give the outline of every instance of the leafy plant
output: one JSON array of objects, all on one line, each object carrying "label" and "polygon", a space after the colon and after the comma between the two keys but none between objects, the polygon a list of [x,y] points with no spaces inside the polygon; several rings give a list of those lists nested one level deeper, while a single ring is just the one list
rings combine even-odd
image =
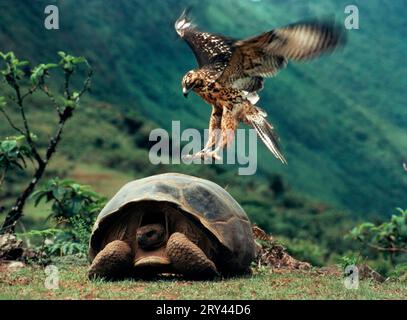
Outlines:
[{"label": "leafy plant", "polygon": [[32,194],[36,207],[41,201],[52,202],[52,212],[49,217],[54,219],[59,223],[63,223],[72,226],[79,223],[78,216],[84,221],[89,224],[92,224],[95,216],[102,208],[106,202],[106,198],[91,190],[92,189],[88,186],[81,185],[72,180],[55,178],[50,180],[38,190]]},{"label": "leafy plant", "polygon": [[51,258],[55,256],[64,256],[77,254],[83,257],[87,257],[88,246],[90,238],[92,224],[89,224],[83,217],[78,215],[69,219],[69,226],[63,229],[48,229],[41,231],[32,232],[28,233],[28,236],[37,236],[39,235],[43,237],[41,246],[36,249],[45,254],[47,257]]},{"label": "leafy plant", "polygon": [[43,260],[47,262],[55,256],[63,256],[77,254],[86,255],[87,249],[87,243],[83,243],[79,241],[74,237],[74,233],[70,230],[66,230],[54,228],[48,228],[50,229],[38,230],[32,230],[28,232],[18,234],[19,238],[29,239],[30,243],[34,243],[33,248]]},{"label": "leafy plant", "polygon": [[58,67],[58,64],[51,63],[49,64],[41,64],[37,66],[33,69],[30,77],[30,81],[31,81],[33,85],[45,85],[45,78],[49,76],[49,69]]},{"label": "leafy plant", "polygon": [[30,63],[27,61],[21,61],[17,58],[15,56],[13,52],[4,53],[0,52],[0,57],[5,63],[5,67],[1,70],[1,74],[5,77],[5,79],[9,84],[13,86],[16,85],[16,81],[22,79],[24,75],[23,67],[28,65]]},{"label": "leafy plant", "polygon": [[51,257],[54,256],[64,256],[76,254],[79,254],[83,256],[86,256],[88,246],[88,242],[84,243],[79,240],[75,237],[75,232],[71,230],[67,231],[66,230],[54,236],[54,238],[50,239],[49,244],[45,247],[45,251],[47,255]]},{"label": "leafy plant", "polygon": [[71,230],[75,240],[85,247],[85,251],[86,251],[90,240],[91,231],[93,224],[94,223],[90,224],[80,216],[76,216],[71,218],[70,221],[72,228]]},{"label": "leafy plant", "polygon": [[341,257],[340,256],[339,262],[339,266],[344,270],[349,266],[355,266],[359,264],[361,259],[359,255],[352,254],[348,254]]},{"label": "leafy plant", "polygon": [[25,136],[22,135],[18,136],[7,137],[4,141],[0,141],[0,188],[3,183],[5,177],[8,171],[16,168],[22,170],[26,167],[26,159],[32,160],[32,155],[29,147],[26,143]]},{"label": "leafy plant", "polygon": [[21,239],[29,241],[30,244],[35,243],[34,245],[30,245],[34,251],[34,259],[29,259],[29,263],[34,261],[39,264],[48,264],[50,259],[48,247],[51,241],[50,239],[54,238],[58,234],[62,233],[63,230],[54,228],[50,228],[42,230],[31,230],[27,232],[21,233],[17,233],[16,236]]},{"label": "leafy plant", "polygon": [[21,235],[31,238],[40,238],[40,245],[35,248],[48,257],[78,254],[83,257],[86,256],[92,227],[96,215],[106,203],[106,198],[91,190],[89,186],[80,185],[74,181],[70,180],[56,178],[49,181],[41,188],[32,194],[37,206],[41,201],[52,202],[52,212],[49,217],[55,222],[58,228],[54,228],[43,230],[34,230]]},{"label": "leafy plant", "polygon": [[[9,99],[11,105],[16,106],[19,113],[21,125],[16,124],[9,115],[6,105],[8,105],[4,97],[0,97],[0,111],[12,129],[19,133],[18,137],[0,141],[0,184],[2,183],[8,170],[16,167],[24,170],[25,158],[32,159],[35,169],[32,179],[18,197],[5,218],[1,232],[13,232],[18,221],[23,215],[23,210],[26,202],[43,176],[51,158],[55,152],[60,141],[65,124],[72,116],[79,103],[80,97],[89,90],[92,70],[85,58],[72,56],[62,52],[58,53],[61,58],[58,64],[52,63],[38,65],[27,73],[28,61],[20,61],[12,52],[4,53],[0,52],[0,73],[6,83],[12,90],[13,94]],[[45,155],[42,155],[36,142],[35,135],[31,129],[31,124],[26,114],[25,98],[38,92],[44,93],[55,108],[58,116],[58,123],[55,132],[49,140],[46,149]],[[49,70],[53,68],[59,68],[64,74],[63,94],[54,95],[46,81],[50,77]],[[80,90],[71,92],[71,77],[81,63],[87,67],[87,75]],[[29,89],[23,92],[27,84]]]}]

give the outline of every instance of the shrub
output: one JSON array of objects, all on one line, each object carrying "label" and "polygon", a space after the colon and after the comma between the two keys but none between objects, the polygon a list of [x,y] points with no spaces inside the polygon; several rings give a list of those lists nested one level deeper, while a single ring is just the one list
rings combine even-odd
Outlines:
[{"label": "shrub", "polygon": [[77,254],[82,257],[86,257],[92,228],[97,212],[98,214],[106,203],[106,199],[90,189],[88,186],[81,185],[71,180],[63,180],[56,178],[49,181],[40,189],[32,195],[35,199],[35,205],[44,200],[52,203],[52,212],[48,218],[53,220],[56,224],[57,228],[41,230],[34,230],[19,235],[32,239],[35,243],[35,249],[49,258],[56,256],[63,256]]},{"label": "shrub", "polygon": [[3,141],[0,141],[0,187],[2,186],[3,182],[8,171],[14,169],[18,169],[23,170],[26,166],[26,159],[32,160],[32,154],[28,145],[27,145],[25,136],[21,135],[8,137]]},{"label": "shrub", "polygon": [[360,264],[361,260],[360,255],[355,254],[353,253],[349,253],[351,254],[343,255],[339,260],[339,266],[344,270],[349,266],[356,266]]},{"label": "shrub", "polygon": [[91,190],[89,186],[81,185],[72,180],[55,178],[49,181],[32,195],[35,201],[36,207],[42,200],[52,203],[52,212],[49,218],[53,218],[59,223],[66,224],[72,227],[79,217],[85,222],[89,224],[93,223],[95,215],[99,212],[106,202],[106,198],[101,196],[95,192]]},{"label": "shrub", "polygon": [[[79,101],[83,94],[89,90],[92,73],[90,66],[85,58],[72,56],[63,52],[57,52],[61,60],[57,63],[40,64],[28,70],[29,62],[19,60],[13,52],[4,53],[0,52],[0,77],[6,84],[11,93],[7,98],[0,96],[0,112],[6,121],[5,122],[10,129],[18,132],[19,136],[0,141],[0,187],[4,180],[6,173],[11,169],[15,168],[23,169],[26,158],[32,160],[35,169],[32,178],[18,196],[8,213],[0,230],[1,233],[14,233],[17,222],[22,218],[26,201],[30,196],[45,173],[48,165],[61,139],[64,126],[72,117],[79,105]],[[39,93],[48,98],[48,104],[53,107],[58,120],[57,125],[45,148],[45,152],[41,151],[42,146],[36,141],[36,137],[31,128],[32,120],[27,114],[27,102],[26,98]],[[63,92],[59,93],[52,91],[52,84],[47,83],[52,69],[59,69],[64,74]],[[74,90],[71,84],[72,76],[78,69],[79,65],[85,65],[88,73],[80,90]],[[19,123],[11,118],[9,108],[14,108],[19,116]]]},{"label": "shrub", "polygon": [[368,222],[363,223],[354,228],[349,232],[348,237],[358,241],[372,249],[372,250],[384,253],[390,260],[393,266],[395,265],[396,257],[407,253],[407,210],[398,209],[399,214],[391,216],[390,220],[379,225]]}]

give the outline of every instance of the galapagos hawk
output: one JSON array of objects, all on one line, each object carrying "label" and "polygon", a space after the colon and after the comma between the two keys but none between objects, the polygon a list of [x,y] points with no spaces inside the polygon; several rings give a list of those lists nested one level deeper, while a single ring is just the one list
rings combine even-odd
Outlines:
[{"label": "galapagos hawk", "polygon": [[263,88],[264,78],[274,76],[278,71],[286,66],[289,60],[298,61],[307,60],[332,51],[344,42],[343,31],[332,21],[323,21],[315,20],[295,23],[282,28],[272,30],[244,40],[237,40],[221,35],[199,31],[184,12],[175,23],[175,29],[179,36],[185,40],[195,55],[199,68],[187,72],[182,80],[183,93],[186,98],[191,89],[212,106],[212,112],[209,123],[209,135],[207,143],[201,151],[189,157],[207,157],[219,159],[218,153],[227,145],[233,141],[234,133],[240,122],[251,125],[273,155],[283,163],[287,163],[278,145],[278,139],[273,127],[266,119],[267,114],[260,108],[255,105],[259,99],[257,92]]}]

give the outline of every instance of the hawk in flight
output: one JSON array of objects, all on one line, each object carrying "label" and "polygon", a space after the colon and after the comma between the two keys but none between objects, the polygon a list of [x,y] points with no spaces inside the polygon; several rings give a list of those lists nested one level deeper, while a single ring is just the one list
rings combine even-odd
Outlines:
[{"label": "hawk in flight", "polygon": [[272,30],[244,40],[235,40],[225,36],[199,31],[187,17],[185,11],[175,23],[175,29],[179,36],[186,41],[196,57],[199,67],[186,73],[182,80],[183,93],[186,98],[191,89],[213,107],[209,123],[209,135],[207,143],[203,149],[191,157],[208,157],[219,159],[218,153],[227,145],[233,141],[234,133],[240,122],[245,123],[254,127],[259,136],[273,155],[283,163],[287,163],[278,145],[278,139],[273,127],[266,119],[267,114],[260,108],[255,105],[259,99],[257,92],[263,88],[264,78],[274,76],[278,71],[286,66],[289,60],[302,61],[316,57],[323,53],[330,52],[343,43],[344,38],[341,30],[334,22],[326,21],[309,21],[297,23],[281,28]]}]

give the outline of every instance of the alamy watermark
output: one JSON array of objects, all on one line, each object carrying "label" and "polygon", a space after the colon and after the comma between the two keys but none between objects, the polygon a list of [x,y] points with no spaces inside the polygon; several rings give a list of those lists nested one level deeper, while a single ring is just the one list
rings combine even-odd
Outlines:
[{"label": "alamy watermark", "polygon": [[44,271],[47,276],[44,282],[44,285],[46,289],[50,290],[54,290],[59,289],[59,271],[57,266],[53,265],[48,265],[45,269]]},{"label": "alamy watermark", "polygon": [[347,265],[345,269],[345,274],[344,285],[346,289],[355,290],[359,288],[359,271],[357,266],[355,265]]},{"label": "alamy watermark", "polygon": [[59,8],[55,5],[49,5],[45,7],[44,12],[47,16],[45,18],[44,22],[44,26],[47,30],[51,30],[56,29],[54,30],[59,30]]},{"label": "alamy watermark", "polygon": [[[59,8],[55,5],[47,5],[44,10],[44,13],[46,16],[44,20],[44,27],[48,30],[60,30],[59,20],[60,16],[59,15]],[[347,16],[345,17],[344,24],[345,28],[348,30],[356,29],[357,31],[359,28],[359,7],[353,4],[350,4],[345,7],[344,12]],[[250,0],[256,2],[261,0]]]},{"label": "alamy watermark", "polygon": [[351,30],[354,29],[358,30],[359,28],[359,8],[355,5],[347,5],[345,8],[344,13],[348,15],[345,19],[344,21],[344,25],[347,30]]}]

